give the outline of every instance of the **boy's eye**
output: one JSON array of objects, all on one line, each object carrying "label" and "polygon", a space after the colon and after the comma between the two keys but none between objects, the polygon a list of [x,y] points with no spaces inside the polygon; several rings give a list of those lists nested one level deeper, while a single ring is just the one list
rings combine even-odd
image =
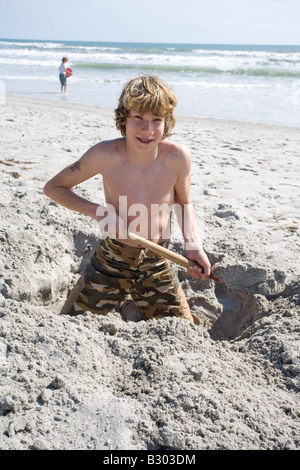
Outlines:
[{"label": "boy's eye", "polygon": [[[161,117],[156,117],[152,120],[155,122],[162,122],[163,120],[163,118]],[[143,116],[138,114],[137,115],[133,115],[134,118],[139,120],[143,120]]]}]

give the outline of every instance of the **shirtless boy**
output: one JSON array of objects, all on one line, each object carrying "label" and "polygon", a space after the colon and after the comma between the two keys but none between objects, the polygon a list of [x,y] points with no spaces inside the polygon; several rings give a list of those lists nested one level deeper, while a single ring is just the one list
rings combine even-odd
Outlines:
[{"label": "shirtless boy", "polygon": [[[182,289],[169,261],[147,250],[139,247],[126,236],[127,232],[134,231],[143,237],[167,247],[169,242],[167,234],[170,226],[170,208],[175,207],[179,213],[180,226],[185,243],[187,257],[196,263],[187,270],[195,278],[204,279],[210,275],[211,269],[210,263],[203,249],[197,233],[195,214],[190,201],[190,179],[191,157],[187,147],[168,139],[175,124],[174,111],[177,104],[177,98],[171,89],[157,77],[149,75],[136,78],[126,84],[120,97],[118,107],[115,111],[116,125],[122,136],[118,139],[100,142],[87,151],[78,161],[62,170],[45,185],[44,192],[47,196],[66,207],[91,217],[97,221],[103,235],[90,263],[71,292],[61,312],[66,314],[75,315],[88,311],[98,314],[106,314],[130,294],[145,319],[160,318],[171,316],[183,318],[195,323]],[[86,200],[73,192],[72,188],[97,174],[102,174],[106,206]],[[136,221],[137,213],[144,215]]]}]

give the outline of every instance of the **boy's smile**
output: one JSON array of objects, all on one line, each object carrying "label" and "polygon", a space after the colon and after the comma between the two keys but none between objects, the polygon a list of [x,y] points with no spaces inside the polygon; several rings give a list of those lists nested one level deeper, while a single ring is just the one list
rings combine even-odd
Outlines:
[{"label": "boy's smile", "polygon": [[139,137],[136,138],[141,142],[145,144],[147,144],[151,143],[154,139],[143,139]]}]

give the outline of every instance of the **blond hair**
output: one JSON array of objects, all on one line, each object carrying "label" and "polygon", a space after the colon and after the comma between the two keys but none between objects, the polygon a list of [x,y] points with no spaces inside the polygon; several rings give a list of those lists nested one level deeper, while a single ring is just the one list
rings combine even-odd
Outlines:
[{"label": "blond hair", "polygon": [[169,137],[171,129],[175,126],[176,120],[173,114],[177,105],[177,98],[172,89],[156,76],[152,75],[146,75],[130,80],[124,87],[119,99],[119,105],[115,110],[116,126],[124,138],[126,135],[126,120],[131,110],[134,109],[143,114],[150,112],[154,115],[164,117],[165,123],[163,138]]}]

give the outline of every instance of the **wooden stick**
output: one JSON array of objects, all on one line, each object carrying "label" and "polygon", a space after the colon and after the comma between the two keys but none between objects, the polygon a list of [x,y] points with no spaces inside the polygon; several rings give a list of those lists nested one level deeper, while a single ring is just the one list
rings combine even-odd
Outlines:
[{"label": "wooden stick", "polygon": [[193,264],[193,263],[186,258],[164,247],[137,235],[132,232],[128,233],[128,237],[142,247],[147,248],[151,251],[184,267],[187,268]]},{"label": "wooden stick", "polygon": [[[134,233],[128,233],[128,237],[139,245],[150,250],[151,251],[169,260],[173,261],[173,262],[186,268],[193,266],[198,263],[193,261],[189,260],[183,256],[173,252],[170,250],[164,247],[146,239]],[[217,282],[221,282],[216,278],[211,273],[209,277]]]}]

